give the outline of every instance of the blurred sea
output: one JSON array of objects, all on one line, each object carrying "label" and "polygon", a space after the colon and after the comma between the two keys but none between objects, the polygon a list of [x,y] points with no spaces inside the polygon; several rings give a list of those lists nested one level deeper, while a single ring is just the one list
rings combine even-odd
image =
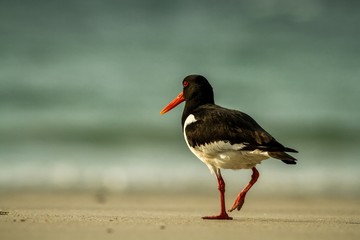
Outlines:
[{"label": "blurred sea", "polygon": [[[103,189],[111,191],[217,191],[215,177],[211,176],[206,166],[194,157],[187,148],[182,135],[180,121],[182,110],[181,106],[162,116],[158,112],[181,91],[181,81],[186,75],[194,73],[205,75],[213,85],[217,104],[247,112],[278,140],[285,145],[299,150],[297,166],[288,166],[276,160],[268,160],[259,166],[260,176],[256,191],[262,193],[281,192],[294,195],[311,194],[338,194],[360,196],[360,108],[360,28],[359,1],[293,0],[219,1],[161,1],[89,1],[81,0],[49,1],[19,1],[1,0],[0,5],[0,189]],[[222,171],[231,191],[239,190],[249,179],[250,171]]]}]

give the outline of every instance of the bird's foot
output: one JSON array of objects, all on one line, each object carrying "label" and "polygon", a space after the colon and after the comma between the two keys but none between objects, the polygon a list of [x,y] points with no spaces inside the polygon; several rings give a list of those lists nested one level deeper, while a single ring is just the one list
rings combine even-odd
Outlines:
[{"label": "bird's foot", "polygon": [[221,215],[213,216],[208,216],[202,217],[202,219],[207,220],[232,220],[233,218],[229,216],[228,215],[225,211],[224,213],[219,214]]},{"label": "bird's foot", "polygon": [[245,201],[245,196],[241,196],[240,194],[240,197],[236,198],[236,199],[233,205],[228,211],[231,212],[236,209],[239,211],[242,207]]}]

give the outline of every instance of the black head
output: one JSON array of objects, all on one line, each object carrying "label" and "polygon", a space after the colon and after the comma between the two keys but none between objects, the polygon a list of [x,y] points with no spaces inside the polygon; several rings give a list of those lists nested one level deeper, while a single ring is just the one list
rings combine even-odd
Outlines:
[{"label": "black head", "polygon": [[214,104],[214,96],[212,88],[206,78],[200,75],[190,75],[185,77],[182,83],[183,85],[183,91],[174,99],[166,106],[161,110],[160,114],[163,114],[169,111],[181,103],[181,102],[186,101],[185,108],[183,114],[183,118],[189,114],[198,107],[205,104]]},{"label": "black head", "polygon": [[200,105],[210,103],[210,104],[214,104],[214,96],[212,87],[206,78],[200,75],[190,75],[186,77],[185,77],[182,83],[183,85],[183,93],[186,103],[193,102],[193,104]]}]

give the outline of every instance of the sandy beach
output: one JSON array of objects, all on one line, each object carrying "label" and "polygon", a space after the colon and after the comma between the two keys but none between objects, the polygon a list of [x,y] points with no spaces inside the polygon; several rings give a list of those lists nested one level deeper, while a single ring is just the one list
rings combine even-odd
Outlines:
[{"label": "sandy beach", "polygon": [[301,198],[285,197],[275,198],[260,196],[250,196],[241,212],[234,212],[230,214],[235,220],[227,221],[201,220],[201,216],[218,213],[218,202],[217,195],[197,194],[190,193],[184,194],[128,194],[77,192],[7,192],[0,195],[0,239],[94,239],[204,239],[235,238],[258,239],[266,237],[266,239],[360,239],[360,199],[322,198]]}]

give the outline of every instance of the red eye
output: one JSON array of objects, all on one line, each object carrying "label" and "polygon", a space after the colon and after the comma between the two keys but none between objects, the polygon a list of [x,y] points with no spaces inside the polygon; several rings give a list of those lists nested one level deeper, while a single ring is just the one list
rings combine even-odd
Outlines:
[{"label": "red eye", "polygon": [[189,82],[188,81],[184,81],[183,83],[183,87],[187,87],[189,84]]}]

